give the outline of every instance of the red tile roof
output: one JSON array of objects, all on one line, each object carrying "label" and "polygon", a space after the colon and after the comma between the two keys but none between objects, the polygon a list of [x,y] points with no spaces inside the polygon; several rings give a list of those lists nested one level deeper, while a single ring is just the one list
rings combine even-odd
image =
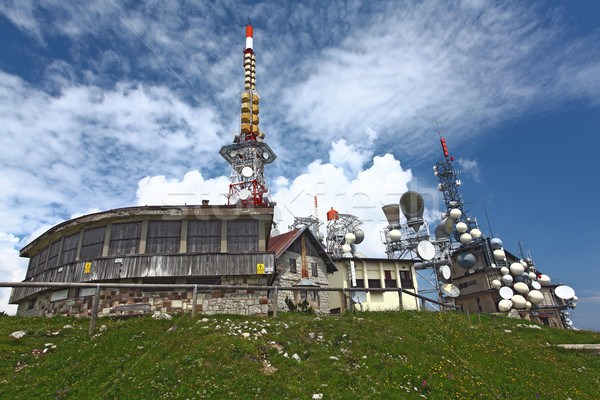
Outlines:
[{"label": "red tile roof", "polygon": [[267,250],[269,252],[275,252],[276,259],[278,258],[300,234],[303,231],[300,229],[296,229],[276,236],[270,237]]}]

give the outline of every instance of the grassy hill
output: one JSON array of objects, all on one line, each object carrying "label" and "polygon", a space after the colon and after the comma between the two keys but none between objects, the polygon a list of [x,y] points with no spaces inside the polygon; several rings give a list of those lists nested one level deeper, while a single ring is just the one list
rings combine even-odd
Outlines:
[{"label": "grassy hill", "polygon": [[[391,312],[387,313],[351,313],[341,316],[314,316],[281,313],[278,319],[237,316],[200,316],[194,321],[187,315],[175,315],[172,320],[157,320],[147,317],[123,320],[99,319],[95,337],[87,336],[89,320],[58,317],[40,318],[0,317],[0,399],[205,399],[312,399],[314,394],[323,394],[322,399],[573,399],[600,399],[600,353],[557,348],[558,343],[600,343],[600,332],[568,331],[532,327],[533,323],[507,319],[495,324],[485,316],[480,326],[472,315],[473,324],[457,313]],[[19,340],[8,336],[19,329],[30,332]]]}]

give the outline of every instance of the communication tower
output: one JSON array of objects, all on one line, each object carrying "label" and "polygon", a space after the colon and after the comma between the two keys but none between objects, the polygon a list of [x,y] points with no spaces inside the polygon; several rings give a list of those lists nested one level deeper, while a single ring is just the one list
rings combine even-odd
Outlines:
[{"label": "communication tower", "polygon": [[253,50],[253,30],[251,25],[246,25],[246,45],[243,51],[243,62],[245,73],[245,81],[244,90],[241,94],[241,124],[240,131],[233,134],[233,144],[223,146],[218,153],[232,166],[231,179],[229,187],[228,200],[228,205],[252,205],[265,206],[276,205],[270,197],[264,176],[264,166],[275,161],[276,155],[264,141],[265,133],[259,130],[259,104],[260,98],[256,90],[255,54]]},{"label": "communication tower", "polygon": [[364,239],[364,232],[359,227],[362,223],[356,216],[348,214],[341,214],[332,208],[327,212],[327,235],[326,242],[327,252],[333,255],[333,258],[352,257],[356,254],[356,245],[360,244]]}]

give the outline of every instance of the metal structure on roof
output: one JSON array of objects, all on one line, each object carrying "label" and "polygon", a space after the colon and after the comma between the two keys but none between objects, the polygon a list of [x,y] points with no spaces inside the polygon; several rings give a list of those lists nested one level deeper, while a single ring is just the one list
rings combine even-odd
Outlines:
[{"label": "metal structure on roof", "polygon": [[228,205],[245,205],[272,206],[276,203],[270,198],[264,175],[264,166],[275,161],[276,155],[264,141],[265,133],[259,130],[259,104],[260,98],[256,90],[255,54],[253,48],[253,30],[251,25],[246,25],[246,46],[243,52],[243,62],[245,73],[245,89],[241,94],[241,124],[240,131],[233,134],[233,144],[223,146],[218,153],[232,166],[228,198]]}]

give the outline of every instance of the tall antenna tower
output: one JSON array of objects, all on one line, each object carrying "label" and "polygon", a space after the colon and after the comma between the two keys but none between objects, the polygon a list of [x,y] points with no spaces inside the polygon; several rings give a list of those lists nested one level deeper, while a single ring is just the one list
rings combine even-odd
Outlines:
[{"label": "tall antenna tower", "polygon": [[246,45],[243,51],[243,62],[245,73],[245,89],[241,94],[241,124],[240,131],[233,134],[233,144],[223,146],[218,153],[232,166],[231,178],[229,187],[228,200],[228,205],[246,205],[271,206],[276,204],[270,197],[264,176],[264,166],[275,161],[276,155],[264,141],[265,133],[259,130],[259,104],[260,98],[255,87],[256,78],[255,67],[255,54],[253,50],[253,28],[249,23],[246,27]]},{"label": "tall antenna tower", "polygon": [[434,174],[439,179],[438,189],[443,195],[444,202],[446,207],[446,216],[451,216],[456,224],[453,234],[454,238],[458,241],[466,241],[466,239],[461,239],[462,234],[476,230],[473,232],[479,232],[477,220],[467,214],[471,211],[466,208],[466,204],[463,200],[458,188],[462,185],[462,181],[458,178],[461,172],[455,169],[453,164],[454,158],[449,155],[445,139],[442,137],[442,133],[439,128],[439,122],[436,122],[437,130],[442,148],[444,157],[439,160],[433,168]]}]

